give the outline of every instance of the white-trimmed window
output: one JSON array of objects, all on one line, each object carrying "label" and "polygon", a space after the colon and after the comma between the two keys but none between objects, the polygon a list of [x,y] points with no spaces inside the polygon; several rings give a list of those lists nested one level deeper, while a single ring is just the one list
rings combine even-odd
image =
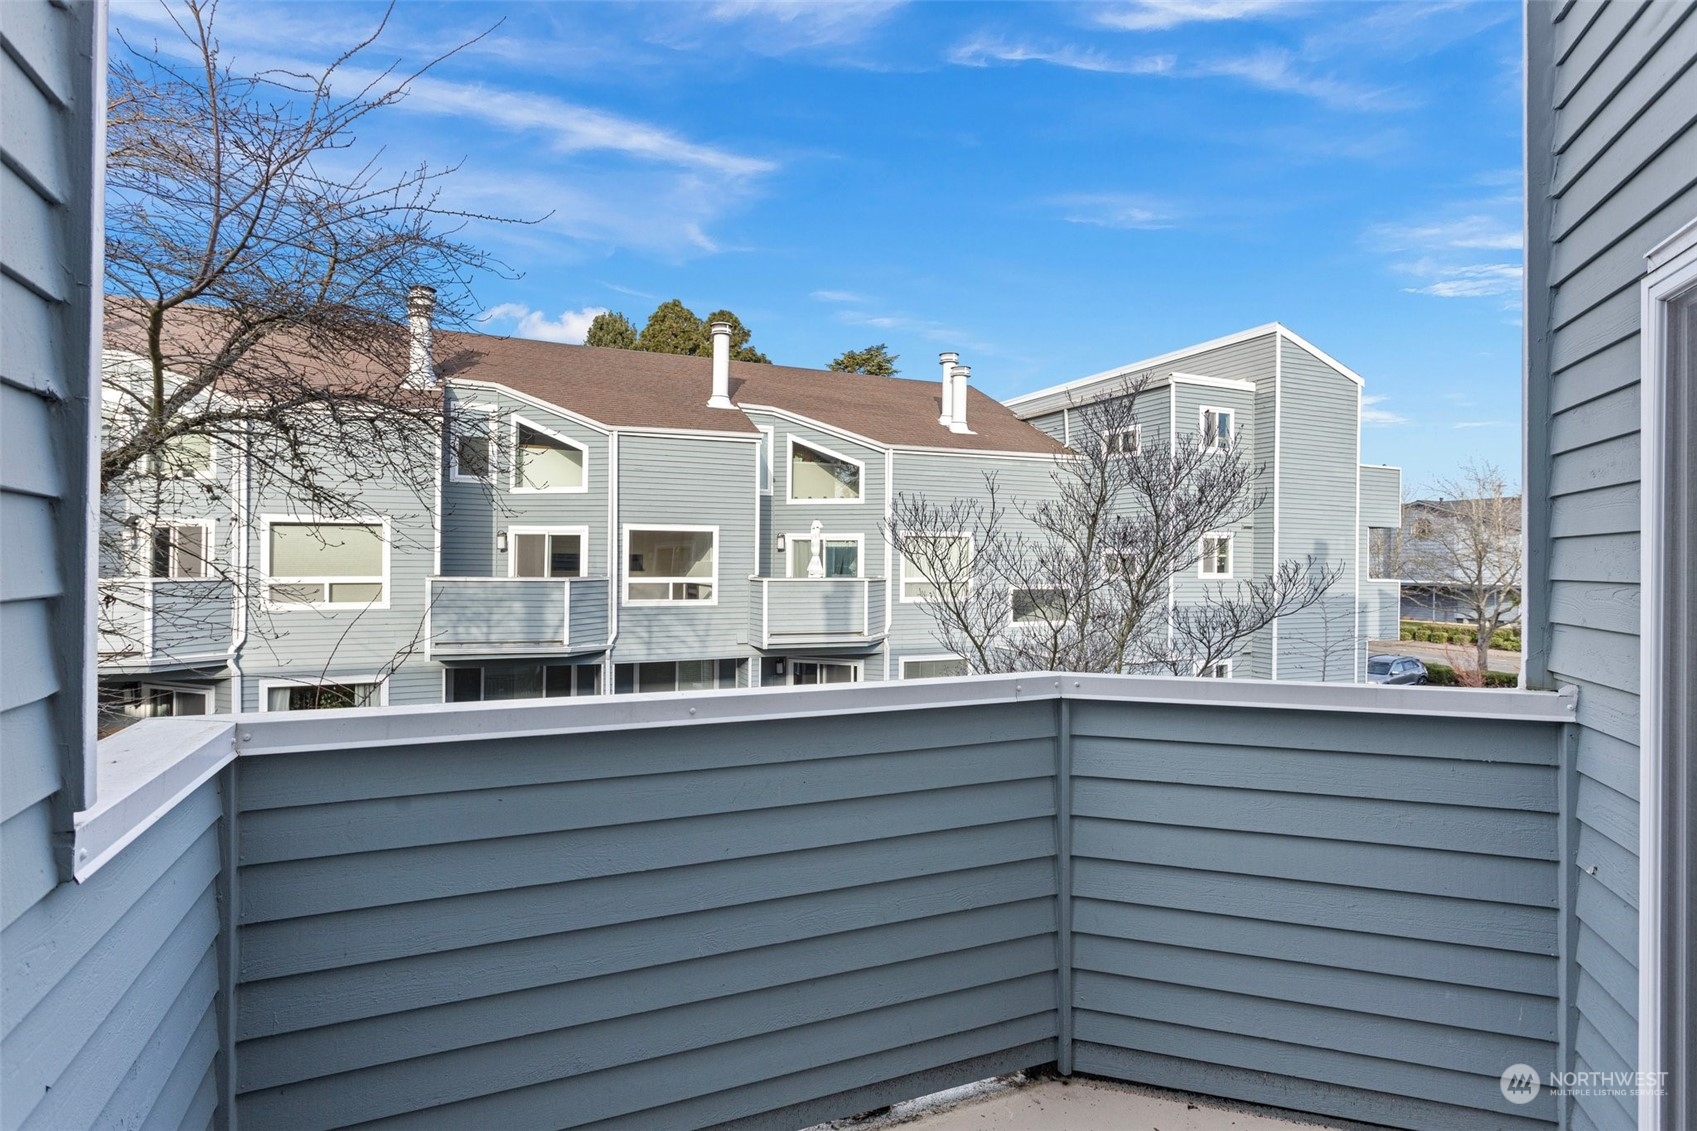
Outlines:
[{"label": "white-trimmed window", "polygon": [[1204,448],[1211,450],[1225,450],[1231,447],[1235,437],[1235,411],[1231,409],[1205,406],[1200,409],[1200,430]]},{"label": "white-trimmed window", "polygon": [[526,492],[587,492],[587,448],[515,416],[513,424],[513,451],[512,490]]},{"label": "white-trimmed window", "polygon": [[388,551],[387,523],[380,520],[356,522],[302,522],[278,519],[266,519],[262,545],[267,601],[275,608],[330,607],[352,605],[385,607],[387,599]]},{"label": "white-trimmed window", "polygon": [[1232,576],[1233,568],[1233,535],[1228,533],[1219,533],[1202,536],[1199,566],[1199,576],[1206,578],[1228,578]]},{"label": "white-trimmed window", "polygon": [[289,681],[267,680],[260,682],[260,707],[263,712],[299,711],[378,706],[386,704],[386,681],[371,679],[339,681]]},{"label": "white-trimmed window", "polygon": [[1010,590],[1011,620],[1014,625],[1031,625],[1054,624],[1065,619],[1066,614],[1067,594],[1065,590],[1056,588],[1037,588],[1033,589],[1015,588]]},{"label": "white-trimmed window", "polygon": [[902,680],[933,678],[960,677],[969,674],[969,667],[964,658],[953,655],[936,655],[931,656],[904,657],[899,662],[899,675]]},{"label": "white-trimmed window", "polygon": [[855,683],[861,682],[861,663],[857,661],[823,661],[800,659],[793,659],[788,662],[788,681],[791,686],[803,686]]},{"label": "white-trimmed window", "polygon": [[859,578],[864,536],[858,534],[846,535],[821,534],[817,548],[812,534],[788,535],[786,575],[791,578],[808,578],[811,564],[816,551],[819,555],[823,578]]},{"label": "white-trimmed window", "polygon": [[213,548],[213,523],[200,521],[183,522],[171,521],[145,527],[147,542],[147,575],[154,578],[199,579],[209,577]]},{"label": "white-trimmed window", "polygon": [[698,660],[621,663],[615,664],[614,692],[618,694],[700,690],[733,689],[737,686],[744,661],[736,659],[704,659]]},{"label": "white-trimmed window", "polygon": [[451,449],[452,463],[450,471],[451,479],[458,482],[488,482],[492,477],[494,462],[493,437],[493,421],[486,412],[465,412],[454,422]]},{"label": "white-trimmed window", "polygon": [[560,578],[583,577],[587,559],[587,527],[554,528],[510,527],[508,533],[509,576],[523,578]]},{"label": "white-trimmed window", "polygon": [[212,478],[215,474],[215,447],[210,436],[192,433],[179,435],[164,441],[149,459],[149,466],[155,475],[168,479]]},{"label": "white-trimmed window", "polygon": [[1232,677],[1233,660],[1225,660],[1202,666],[1197,675],[1204,678],[1211,678],[1228,679]]},{"label": "white-trimmed window", "polygon": [[1112,430],[1104,433],[1103,439],[1108,455],[1118,457],[1137,455],[1141,447],[1141,424],[1135,424],[1129,427]]},{"label": "white-trimmed window", "polygon": [[601,664],[572,664],[519,663],[502,665],[455,667],[444,669],[444,702],[453,703],[594,695],[600,693]]},{"label": "white-trimmed window", "polygon": [[718,526],[637,527],[627,525],[624,530],[626,551],[625,603],[634,605],[685,602],[716,602]]},{"label": "white-trimmed window", "polygon": [[211,697],[209,691],[188,689],[165,685],[143,684],[127,695],[122,709],[126,715],[139,718],[178,717],[205,715],[211,712]]},{"label": "white-trimmed window", "polygon": [[763,494],[772,494],[773,452],[775,441],[774,427],[770,425],[756,425],[760,435],[757,451],[757,474],[759,491]]},{"label": "white-trimmed window", "polygon": [[861,462],[817,446],[800,442],[793,437],[788,437],[789,465],[789,501],[797,503],[860,503],[865,465]]},{"label": "white-trimmed window", "polygon": [[[970,586],[973,551],[972,537],[967,534],[910,535],[907,541],[912,550],[921,551],[922,563],[913,562],[905,549],[901,556],[901,601],[908,603],[937,599],[944,586],[964,584]],[[933,572],[939,574],[935,579],[929,574]]]}]

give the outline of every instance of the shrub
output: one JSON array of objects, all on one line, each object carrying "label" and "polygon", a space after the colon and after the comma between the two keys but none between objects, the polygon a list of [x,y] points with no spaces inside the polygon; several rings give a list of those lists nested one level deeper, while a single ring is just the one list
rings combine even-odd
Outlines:
[{"label": "shrub", "polygon": [[[1451,665],[1433,662],[1426,665],[1430,684],[1434,686],[1464,686]],[[1489,671],[1485,673],[1484,686],[1493,688],[1514,687],[1518,685],[1518,677],[1511,673]]]}]

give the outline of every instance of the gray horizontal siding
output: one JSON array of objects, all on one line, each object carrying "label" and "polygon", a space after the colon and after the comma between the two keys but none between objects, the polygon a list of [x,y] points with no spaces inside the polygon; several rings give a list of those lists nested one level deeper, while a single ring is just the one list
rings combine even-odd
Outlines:
[{"label": "gray horizontal siding", "polygon": [[[646,1128],[699,1126],[884,1083],[894,1062],[963,1083],[947,1066],[1054,1045],[1053,707],[1036,705],[940,711],[925,718],[842,717],[827,748],[811,723],[580,736],[568,747],[522,741],[481,749],[408,750],[402,777],[382,749],[243,762],[239,1112],[244,1126],[310,1127],[389,1119],[440,1126],[627,1120]],[[310,771],[320,760],[338,767],[332,776]]]},{"label": "gray horizontal siding", "polygon": [[1557,781],[1554,731],[1490,727],[1456,743],[1440,719],[1333,725],[1295,713],[1242,713],[1227,724],[1198,728],[1182,709],[1146,708],[1133,715],[1102,704],[1073,707],[1074,1002],[1078,1068],[1331,1115],[1411,1128],[1541,1126],[1555,1119],[1550,1098],[1524,1108],[1507,1104],[1497,1086],[1501,1070],[1520,1061],[1547,1071],[1556,1064]]},{"label": "gray horizontal siding", "polygon": [[[1574,1026],[1565,1036],[1574,1069],[1629,1070],[1636,1065],[1637,939],[1637,747],[1639,515],[1639,289],[1648,250],[1697,216],[1697,13],[1690,4],[1576,3],[1556,20],[1529,18],[1528,73],[1529,191],[1533,201],[1528,238],[1528,391],[1534,445],[1529,455],[1529,685],[1580,685],[1572,859],[1577,944],[1573,950]],[[1609,1096],[1582,1095],[1573,1100],[1573,1126],[1631,1127],[1636,1114]]]},{"label": "gray horizontal siding", "polygon": [[0,1122],[6,1129],[207,1125],[216,1093],[205,1091],[217,1058],[217,965],[220,789],[215,778],[188,797],[85,883],[59,885],[8,924],[0,938],[5,988]]}]

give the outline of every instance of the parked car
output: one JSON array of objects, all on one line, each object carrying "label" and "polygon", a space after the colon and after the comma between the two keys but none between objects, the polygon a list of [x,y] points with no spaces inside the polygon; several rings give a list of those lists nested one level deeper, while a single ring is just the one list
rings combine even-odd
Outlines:
[{"label": "parked car", "polygon": [[1382,684],[1427,684],[1429,680],[1427,669],[1422,661],[1414,657],[1399,655],[1377,655],[1369,657],[1367,669],[1367,682]]}]

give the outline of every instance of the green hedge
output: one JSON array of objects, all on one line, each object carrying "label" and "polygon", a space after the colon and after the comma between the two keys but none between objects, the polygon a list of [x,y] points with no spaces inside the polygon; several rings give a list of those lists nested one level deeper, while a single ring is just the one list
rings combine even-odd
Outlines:
[{"label": "green hedge", "polygon": [[[1449,665],[1438,663],[1426,663],[1429,684],[1436,686],[1459,686],[1454,669]],[[1519,683],[1516,674],[1490,671],[1486,673],[1485,687],[1515,687]]]},{"label": "green hedge", "polygon": [[[1428,642],[1441,644],[1476,645],[1478,634],[1477,628],[1469,625],[1411,620],[1403,620],[1401,624],[1400,639],[1405,641]],[[1492,636],[1491,643],[1492,648],[1514,651],[1521,651],[1521,639],[1518,626],[1499,628]]]}]

